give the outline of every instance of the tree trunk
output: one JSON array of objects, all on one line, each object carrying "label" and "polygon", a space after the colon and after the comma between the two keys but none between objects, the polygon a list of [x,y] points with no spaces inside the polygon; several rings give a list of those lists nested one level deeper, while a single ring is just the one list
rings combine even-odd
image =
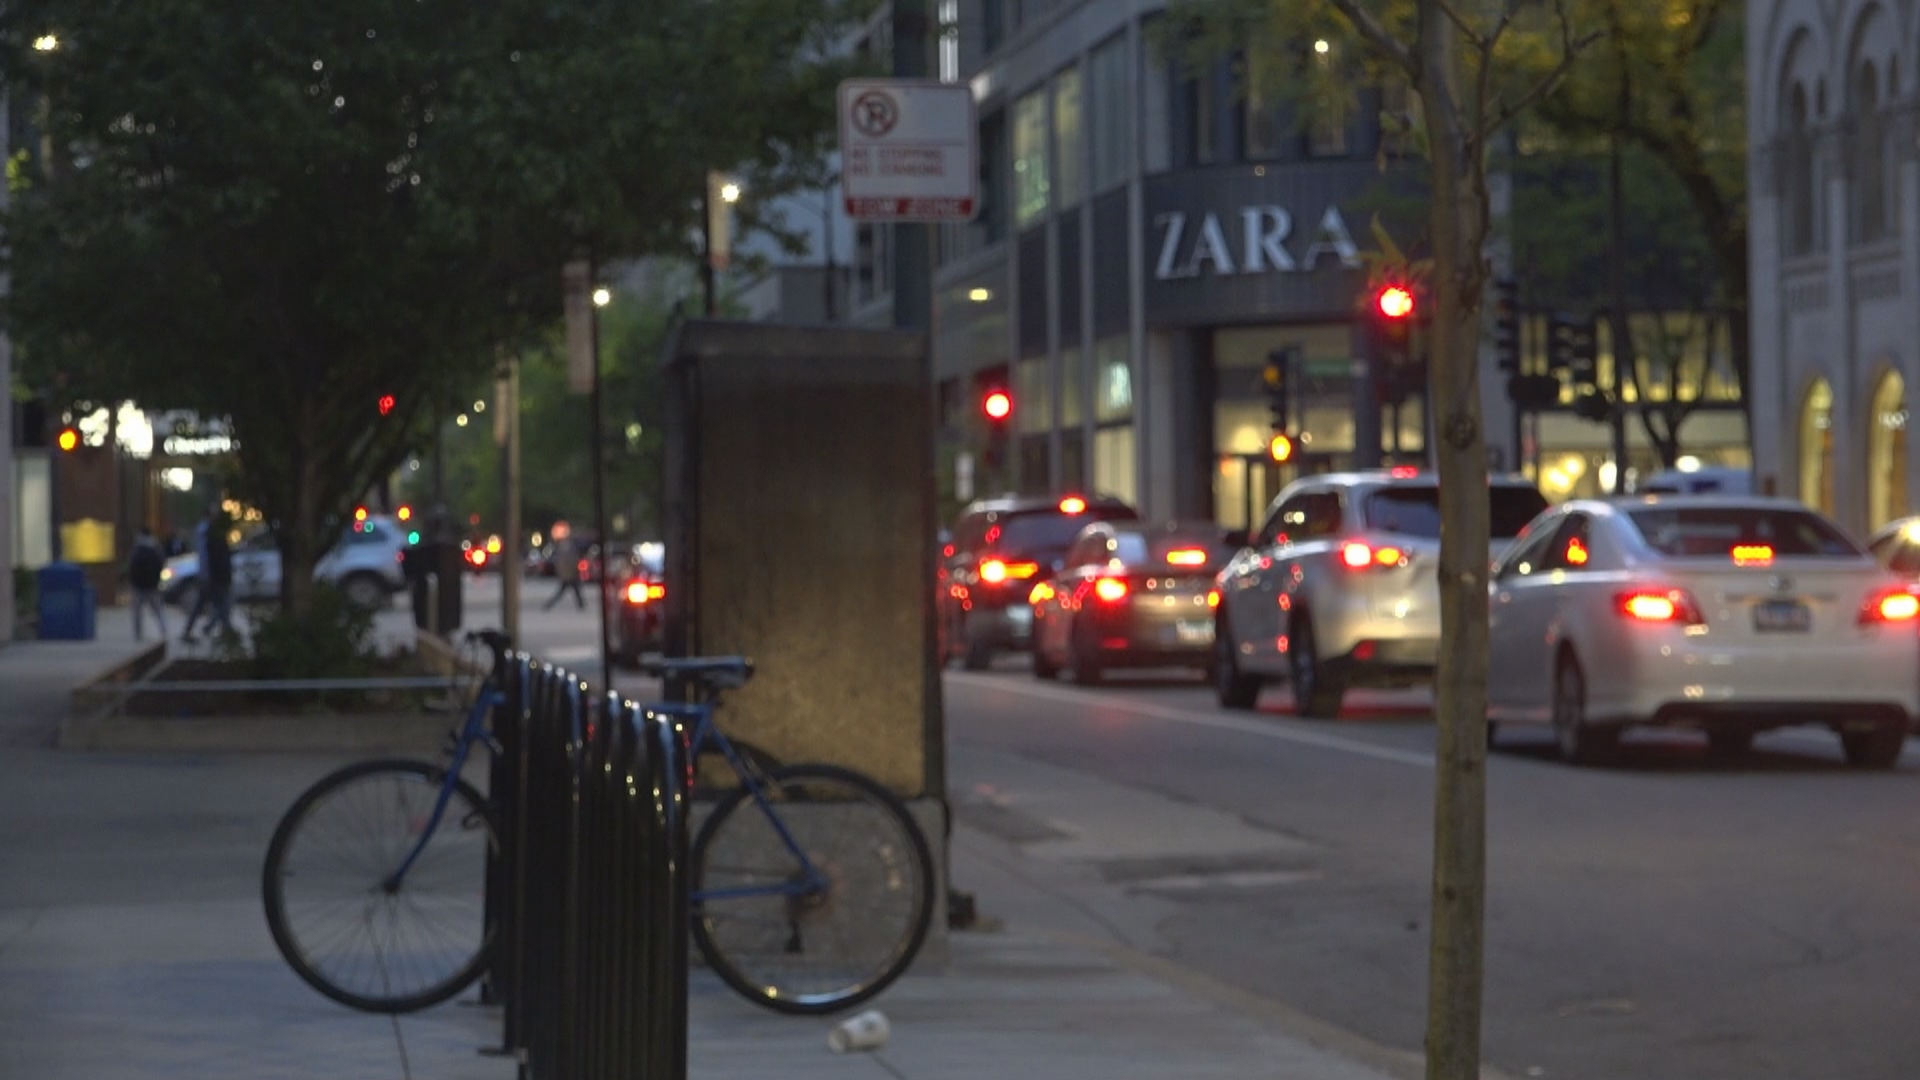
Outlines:
[{"label": "tree trunk", "polygon": [[1485,871],[1485,775],[1488,642],[1489,492],[1479,382],[1479,300],[1487,274],[1484,247],[1489,228],[1484,149],[1460,99],[1463,76],[1456,33],[1442,0],[1421,0],[1419,8],[1418,83],[1429,136],[1432,183],[1431,221],[1435,315],[1430,327],[1431,381],[1442,526],[1440,564],[1441,645],[1435,682],[1436,778],[1426,1075],[1431,1080],[1475,1080],[1479,1077]]},{"label": "tree trunk", "polygon": [[292,512],[278,524],[276,540],[281,556],[280,595],[283,613],[298,620],[311,612],[315,591],[314,570],[328,543],[337,538],[323,534],[327,496],[326,478],[320,475],[316,457],[310,449],[314,444],[312,426],[303,424],[291,450],[291,467],[288,471],[292,484],[284,503]]}]

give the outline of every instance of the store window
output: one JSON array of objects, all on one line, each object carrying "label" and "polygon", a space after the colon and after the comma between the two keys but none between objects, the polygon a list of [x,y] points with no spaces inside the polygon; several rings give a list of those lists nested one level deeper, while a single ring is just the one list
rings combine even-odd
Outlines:
[{"label": "store window", "polygon": [[1063,428],[1074,429],[1081,425],[1086,414],[1085,405],[1088,395],[1087,375],[1088,367],[1085,351],[1078,347],[1061,349],[1060,423]]},{"label": "store window", "polygon": [[1014,393],[1015,411],[1014,422],[1018,431],[1030,433],[1051,431],[1053,425],[1052,390],[1048,361],[1045,357],[1022,359],[1016,366]]},{"label": "store window", "polygon": [[1909,416],[1905,402],[1904,379],[1898,372],[1890,370],[1883,375],[1873,395],[1868,451],[1869,483],[1869,528],[1876,529],[1909,513],[1907,477],[1907,428]]},{"label": "store window", "polygon": [[1804,504],[1831,516],[1835,508],[1833,466],[1833,435],[1831,425],[1832,393],[1830,384],[1824,379],[1817,379],[1807,393],[1802,412],[1800,428],[1800,474],[1799,497]]},{"label": "store window", "polygon": [[1095,349],[1096,378],[1095,420],[1102,423],[1130,419],[1133,412],[1133,394],[1128,341],[1124,336],[1114,336],[1097,343]]},{"label": "store window", "polygon": [[1094,439],[1094,487],[1096,491],[1117,497],[1131,504],[1137,504],[1137,491],[1134,452],[1134,429],[1131,423],[1097,428]]},{"label": "store window", "polygon": [[1086,193],[1085,149],[1086,145],[1083,118],[1082,76],[1079,67],[1068,67],[1056,77],[1053,84],[1054,188],[1058,206],[1064,209],[1078,204]]},{"label": "store window", "polygon": [[1097,194],[1125,181],[1129,173],[1133,149],[1131,136],[1134,116],[1129,90],[1129,57],[1126,34],[1121,32],[1095,48],[1088,60],[1088,112],[1091,153],[1091,191]]},{"label": "store window", "polygon": [[1791,91],[1789,111],[1789,127],[1781,147],[1785,175],[1786,245],[1789,254],[1797,255],[1810,253],[1814,247],[1815,199],[1813,176],[1813,150],[1808,101],[1804,85],[1796,84]]},{"label": "store window", "polygon": [[1048,135],[1049,131],[1046,93],[1035,90],[1018,99],[1014,107],[1013,170],[1016,228],[1022,228],[1044,217],[1049,203]]}]

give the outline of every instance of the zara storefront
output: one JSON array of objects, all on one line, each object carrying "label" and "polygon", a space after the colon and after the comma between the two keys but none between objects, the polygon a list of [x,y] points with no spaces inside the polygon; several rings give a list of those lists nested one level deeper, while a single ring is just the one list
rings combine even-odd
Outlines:
[{"label": "zara storefront", "polygon": [[[985,27],[959,23],[952,65],[974,88],[980,123],[983,210],[972,224],[941,230],[935,286],[934,349],[949,442],[973,449],[983,436],[977,406],[983,386],[1007,385],[1016,403],[1007,449],[997,469],[971,468],[974,494],[1011,487],[1029,491],[1096,490],[1124,497],[1152,516],[1208,517],[1229,525],[1245,525],[1295,469],[1346,466],[1354,449],[1352,321],[1367,280],[1361,252],[1372,247],[1375,217],[1392,222],[1417,171],[1393,159],[1382,169],[1377,125],[1382,95],[1371,91],[1316,106],[1262,91],[1262,73],[1224,61],[1198,74],[1159,55],[1151,25],[1158,3],[1062,1],[999,7],[996,19],[1022,11],[1026,21]],[[1303,460],[1282,471],[1265,456],[1271,421],[1260,375],[1270,353],[1293,344],[1303,355],[1292,397]],[[861,230],[855,295],[879,311],[887,278],[884,230]],[[1420,409],[1411,405],[1383,424],[1389,450],[1420,451]]]}]

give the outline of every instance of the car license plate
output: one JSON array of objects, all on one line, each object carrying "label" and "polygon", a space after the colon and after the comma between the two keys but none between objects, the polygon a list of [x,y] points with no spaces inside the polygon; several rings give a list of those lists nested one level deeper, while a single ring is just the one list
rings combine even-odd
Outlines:
[{"label": "car license plate", "polygon": [[1768,600],[1755,605],[1753,614],[1755,630],[1761,632],[1808,632],[1811,628],[1811,611],[1804,603],[1794,600]]},{"label": "car license plate", "polygon": [[1030,624],[1032,620],[1032,608],[1023,604],[1015,604],[1008,607],[1007,614],[1010,622],[1018,626],[1024,626]]},{"label": "car license plate", "polygon": [[1207,644],[1212,642],[1214,635],[1214,624],[1206,620],[1183,620],[1176,623],[1176,639],[1183,644]]}]

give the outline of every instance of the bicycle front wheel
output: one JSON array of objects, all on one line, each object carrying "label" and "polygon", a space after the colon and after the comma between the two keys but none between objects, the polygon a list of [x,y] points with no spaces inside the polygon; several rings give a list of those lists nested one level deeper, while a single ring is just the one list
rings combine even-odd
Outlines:
[{"label": "bicycle front wheel", "polygon": [[861,773],[830,765],[796,765],[776,769],[762,782],[762,801],[746,788],[733,790],[716,805],[696,836],[692,850],[694,939],[708,964],[727,984],[753,1002],[786,1014],[823,1014],[854,1006],[880,993],[906,970],[924,942],[932,914],[935,878],[928,842],[901,801]]},{"label": "bicycle front wheel", "polygon": [[498,852],[497,833],[487,801],[466,782],[455,779],[444,811],[430,838],[401,878],[395,876],[431,822],[433,809],[447,777],[444,769],[423,762],[387,760],[353,764],[324,777],[298,798],[280,822],[269,846],[263,874],[263,896],[269,929],[282,955],[301,978],[328,998],[367,1012],[400,1013],[426,1008],[457,995],[487,969],[492,941],[484,905],[489,858]]}]

